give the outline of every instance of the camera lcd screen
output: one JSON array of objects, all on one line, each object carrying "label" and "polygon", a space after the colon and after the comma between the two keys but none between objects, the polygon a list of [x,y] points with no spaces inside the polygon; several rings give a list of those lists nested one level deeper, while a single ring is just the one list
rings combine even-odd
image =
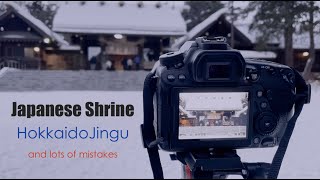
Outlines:
[{"label": "camera lcd screen", "polygon": [[248,106],[248,92],[214,92],[210,93],[194,92],[190,93],[183,92],[179,94],[179,129],[178,138],[179,140],[202,139],[243,139],[247,138],[247,127],[249,119]]}]

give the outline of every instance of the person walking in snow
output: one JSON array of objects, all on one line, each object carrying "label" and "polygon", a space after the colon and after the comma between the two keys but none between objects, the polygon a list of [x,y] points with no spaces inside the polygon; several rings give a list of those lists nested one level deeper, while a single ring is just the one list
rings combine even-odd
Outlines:
[{"label": "person walking in snow", "polygon": [[112,71],[112,64],[113,64],[111,60],[108,59],[106,62],[106,69],[110,71],[111,69]]},{"label": "person walking in snow", "polygon": [[127,61],[127,64],[128,70],[131,70],[133,65],[133,61],[130,57]]}]

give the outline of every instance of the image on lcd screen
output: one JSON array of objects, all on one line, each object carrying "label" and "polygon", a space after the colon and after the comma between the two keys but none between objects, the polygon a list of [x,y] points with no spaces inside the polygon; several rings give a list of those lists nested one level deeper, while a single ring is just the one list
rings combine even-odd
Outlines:
[{"label": "image on lcd screen", "polygon": [[243,139],[247,137],[247,126],[249,118],[248,107],[248,92],[216,92],[212,93],[179,93],[179,130],[178,139],[182,140],[195,139]]}]

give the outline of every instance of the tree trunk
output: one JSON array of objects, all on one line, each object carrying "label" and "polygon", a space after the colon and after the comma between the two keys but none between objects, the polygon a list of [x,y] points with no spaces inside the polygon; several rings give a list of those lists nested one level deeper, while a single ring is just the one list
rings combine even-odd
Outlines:
[{"label": "tree trunk", "polygon": [[285,63],[286,65],[294,68],[293,49],[293,36],[294,30],[293,26],[294,20],[293,21],[294,15],[293,11],[294,5],[295,3],[292,1],[286,1],[284,5],[288,12],[286,13],[285,18],[285,27],[284,31],[285,35],[284,34],[285,40]]},{"label": "tree trunk", "polygon": [[286,29],[285,34],[285,63],[287,66],[294,67],[293,50],[293,30],[292,26],[288,25],[289,27]]},{"label": "tree trunk", "polygon": [[232,0],[231,2],[231,47],[234,48],[234,17],[235,19],[234,10],[234,5]]},{"label": "tree trunk", "polygon": [[309,24],[309,29],[310,43],[309,58],[304,69],[303,74],[302,74],[305,80],[307,80],[311,78],[311,71],[316,58],[315,48],[314,41],[314,9],[314,5],[311,1],[310,5],[311,7],[310,6],[309,17],[310,15]]}]

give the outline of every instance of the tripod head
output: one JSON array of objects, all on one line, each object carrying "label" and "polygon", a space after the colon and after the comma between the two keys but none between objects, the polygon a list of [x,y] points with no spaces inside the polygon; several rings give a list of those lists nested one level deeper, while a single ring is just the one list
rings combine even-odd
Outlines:
[{"label": "tripod head", "polygon": [[230,149],[213,149],[208,151],[190,152],[179,152],[171,155],[171,160],[179,160],[184,166],[184,178],[189,179],[225,179],[229,175],[241,175],[245,179],[266,179],[270,168],[270,163],[242,163],[241,158],[237,155],[236,150]]}]

